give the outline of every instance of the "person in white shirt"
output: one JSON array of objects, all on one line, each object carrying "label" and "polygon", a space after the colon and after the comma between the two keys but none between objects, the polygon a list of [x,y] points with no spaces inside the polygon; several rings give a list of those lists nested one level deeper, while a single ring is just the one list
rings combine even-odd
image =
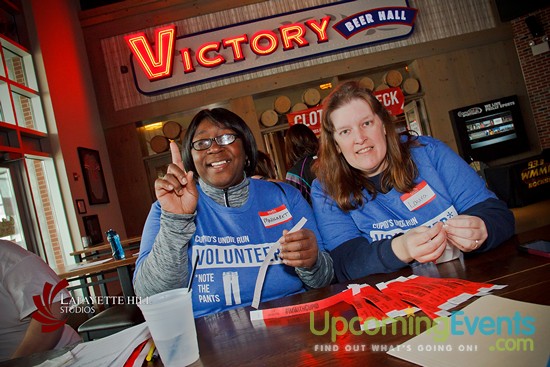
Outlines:
[{"label": "person in white shirt", "polygon": [[[36,295],[42,296],[46,281],[55,287],[60,280],[56,274],[41,258],[10,241],[0,240],[0,361],[20,357],[47,350],[60,348],[82,341],[74,329],[67,325],[49,332],[42,332],[42,323],[31,317],[37,309],[32,297]],[[68,293],[64,288],[54,299],[50,308],[51,314],[54,318],[62,320],[61,297],[69,297]]]}]

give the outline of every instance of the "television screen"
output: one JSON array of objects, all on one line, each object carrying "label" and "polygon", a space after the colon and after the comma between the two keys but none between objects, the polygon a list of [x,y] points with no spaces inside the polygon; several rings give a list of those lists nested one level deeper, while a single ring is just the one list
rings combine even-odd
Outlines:
[{"label": "television screen", "polygon": [[517,138],[513,121],[513,117],[511,111],[505,111],[503,112],[486,116],[476,119],[470,120],[466,122],[466,128],[468,132],[468,137],[471,148],[476,149],[501,142]]},{"label": "television screen", "polygon": [[489,161],[517,154],[528,149],[521,112],[517,96],[510,96],[460,108],[450,111],[450,116],[452,121],[459,152],[466,161]]}]

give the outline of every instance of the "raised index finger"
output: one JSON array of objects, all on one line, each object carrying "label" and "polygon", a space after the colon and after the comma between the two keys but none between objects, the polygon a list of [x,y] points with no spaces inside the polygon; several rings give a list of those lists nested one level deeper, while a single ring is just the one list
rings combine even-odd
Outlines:
[{"label": "raised index finger", "polygon": [[177,144],[175,141],[171,141],[170,144],[170,149],[171,153],[172,163],[178,166],[181,170],[185,172],[185,170],[183,164],[181,153]]}]

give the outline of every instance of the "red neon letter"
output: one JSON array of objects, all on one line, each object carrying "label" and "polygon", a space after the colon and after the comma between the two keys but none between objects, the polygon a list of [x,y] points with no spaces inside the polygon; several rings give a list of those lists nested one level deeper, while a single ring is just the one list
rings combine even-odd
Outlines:
[{"label": "red neon letter", "polygon": [[330,16],[328,16],[321,19],[321,23],[320,24],[315,21],[317,20],[309,20],[305,22],[308,27],[313,30],[316,34],[318,39],[318,43],[327,42],[328,40],[328,36],[326,32],[330,20]]},{"label": "red neon letter", "polygon": [[241,44],[243,43],[247,43],[248,39],[246,34],[243,34],[243,35],[230,38],[222,40],[222,42],[225,48],[230,47],[232,48],[233,53],[234,57],[234,61],[239,61],[244,60],[244,56],[242,50]]},{"label": "red neon letter", "polygon": [[303,47],[309,45],[309,43],[304,37],[306,30],[305,26],[302,24],[297,23],[293,24],[287,25],[278,28],[280,32],[284,50],[289,50],[294,48],[293,41],[299,47]]},{"label": "red neon letter", "polygon": [[172,65],[174,46],[175,25],[155,29],[156,44],[156,55],[153,51],[148,41],[144,32],[129,35],[124,37],[127,44],[144,72],[149,80],[155,80],[170,77],[172,72]]},{"label": "red neon letter", "polygon": [[210,58],[207,57],[207,53],[211,51],[219,52],[220,44],[219,42],[211,42],[202,45],[197,52],[196,58],[198,63],[203,66],[209,68],[217,66],[224,63],[226,60],[220,55],[218,53],[216,57]]},{"label": "red neon letter", "polygon": [[[278,46],[278,40],[276,34],[273,32],[268,30],[264,30],[256,33],[251,37],[251,41],[250,46],[253,52],[260,56],[272,54],[277,48]],[[262,39],[267,40],[267,45],[261,47],[260,44]]]},{"label": "red neon letter", "polygon": [[184,73],[188,73],[196,71],[195,70],[192,61],[191,53],[189,48],[185,48],[180,50],[180,53],[182,57],[182,60],[184,69]]}]

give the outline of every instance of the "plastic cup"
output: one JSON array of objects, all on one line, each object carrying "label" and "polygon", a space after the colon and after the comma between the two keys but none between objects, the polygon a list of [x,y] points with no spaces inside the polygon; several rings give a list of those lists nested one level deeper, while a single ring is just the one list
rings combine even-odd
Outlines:
[{"label": "plastic cup", "polygon": [[177,366],[186,366],[198,360],[199,356],[199,350],[192,305],[192,293],[187,291],[187,289],[182,288],[167,291],[151,296],[144,300],[139,305],[145,319],[154,342],[164,366],[168,367]]}]

